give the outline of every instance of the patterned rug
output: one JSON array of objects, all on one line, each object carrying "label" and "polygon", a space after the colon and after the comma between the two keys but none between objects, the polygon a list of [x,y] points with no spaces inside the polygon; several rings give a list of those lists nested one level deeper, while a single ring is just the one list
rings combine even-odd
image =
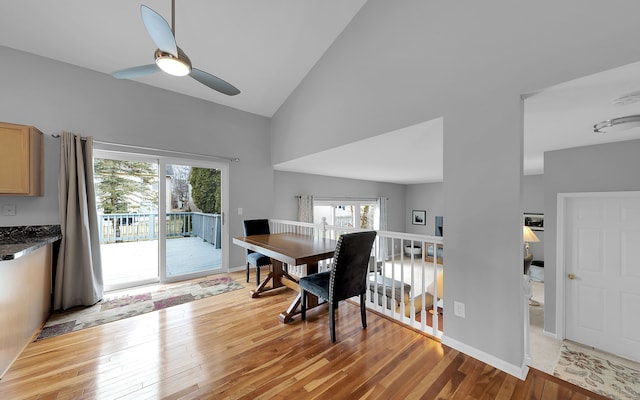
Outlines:
[{"label": "patterned rug", "polygon": [[243,288],[243,286],[227,276],[212,278],[196,282],[174,285],[153,292],[133,295],[129,295],[102,301],[90,307],[77,308],[53,314],[46,323],[35,341],[53,337],[67,333],[131,317],[177,305],[212,296]]},{"label": "patterned rug", "polygon": [[595,352],[587,348],[571,344],[562,344],[560,355],[554,371],[554,375],[564,380],[584,388],[592,392],[617,400],[635,400],[640,399],[640,371],[630,367],[622,360],[613,362],[617,357],[602,358]]}]

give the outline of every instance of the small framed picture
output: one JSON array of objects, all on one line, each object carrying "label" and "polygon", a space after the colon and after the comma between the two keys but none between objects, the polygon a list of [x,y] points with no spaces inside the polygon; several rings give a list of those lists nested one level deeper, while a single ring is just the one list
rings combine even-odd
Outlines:
[{"label": "small framed picture", "polygon": [[544,231],[544,214],[530,213],[524,213],[524,226],[528,226],[534,231]]},{"label": "small framed picture", "polygon": [[426,225],[426,211],[424,210],[413,210],[412,213],[412,224],[415,225]]}]

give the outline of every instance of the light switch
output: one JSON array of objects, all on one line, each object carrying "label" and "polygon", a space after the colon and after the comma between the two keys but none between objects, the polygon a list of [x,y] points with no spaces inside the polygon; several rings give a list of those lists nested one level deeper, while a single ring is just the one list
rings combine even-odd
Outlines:
[{"label": "light switch", "polygon": [[242,215],[243,213],[243,208],[238,208],[238,215]]},{"label": "light switch", "polygon": [[14,204],[6,204],[4,205],[3,206],[3,216],[15,216],[16,214],[16,205]]}]

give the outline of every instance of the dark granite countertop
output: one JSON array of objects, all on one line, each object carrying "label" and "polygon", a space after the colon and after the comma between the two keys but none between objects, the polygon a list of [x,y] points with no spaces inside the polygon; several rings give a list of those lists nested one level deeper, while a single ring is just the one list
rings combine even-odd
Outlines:
[{"label": "dark granite countertop", "polygon": [[59,225],[41,225],[39,226],[26,226],[0,227],[0,261],[14,260],[48,244],[54,243],[62,238]]}]

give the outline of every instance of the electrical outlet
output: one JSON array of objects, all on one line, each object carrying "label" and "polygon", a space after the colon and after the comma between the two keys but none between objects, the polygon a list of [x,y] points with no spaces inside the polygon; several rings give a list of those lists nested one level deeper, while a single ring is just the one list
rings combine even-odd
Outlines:
[{"label": "electrical outlet", "polygon": [[463,318],[465,318],[465,304],[461,302],[455,301],[454,302],[454,315]]},{"label": "electrical outlet", "polygon": [[3,216],[15,216],[16,214],[16,205],[14,204],[4,204],[3,207],[2,212]]}]

